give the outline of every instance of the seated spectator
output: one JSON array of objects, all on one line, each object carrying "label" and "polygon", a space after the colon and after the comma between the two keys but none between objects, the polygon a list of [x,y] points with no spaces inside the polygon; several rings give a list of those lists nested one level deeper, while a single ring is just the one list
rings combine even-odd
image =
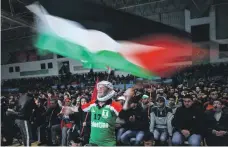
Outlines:
[{"label": "seated spectator", "polygon": [[169,108],[165,106],[165,98],[163,97],[159,97],[157,100],[157,107],[152,108],[151,114],[150,117],[150,132],[153,133],[154,138],[157,144],[159,143],[160,144],[165,145],[167,142],[169,135],[171,138],[172,134],[172,128],[171,121],[173,117],[172,110]]},{"label": "seated spectator", "polygon": [[126,125],[125,123],[124,127],[127,131],[122,134],[121,137],[121,142],[126,145],[130,145],[131,143],[131,139],[134,138],[135,138],[134,145],[138,145],[142,142],[144,134],[144,131],[148,130],[149,126],[148,122],[149,122],[148,118],[147,113],[143,113],[143,109],[140,107],[138,98],[134,98],[130,103],[130,109],[129,109],[122,113],[120,113],[120,118],[122,118],[126,121]]},{"label": "seated spectator", "polygon": [[176,106],[175,99],[174,97],[169,97],[168,107],[171,109],[172,109],[172,112],[174,115],[178,106],[177,104]]},{"label": "seated spectator", "polygon": [[206,115],[205,122],[207,130],[206,131],[206,142],[208,146],[228,146],[228,112],[224,106],[224,104],[223,102],[219,100],[215,100],[213,103],[213,109],[206,111]]},{"label": "seated spectator", "polygon": [[200,108],[199,110],[198,108],[193,106],[193,100],[192,96],[187,94],[183,98],[183,106],[178,108],[174,116],[172,123],[173,126],[175,131],[174,132],[172,139],[172,144],[175,145],[182,145],[185,140],[188,139],[188,143],[193,146],[199,146],[201,143],[202,135],[204,130],[203,123],[203,113]]},{"label": "seated spectator", "polygon": [[217,99],[218,99],[218,93],[215,89],[211,91],[210,90],[209,101],[205,103],[204,102],[204,106],[206,110],[210,110],[213,109],[213,101]]}]

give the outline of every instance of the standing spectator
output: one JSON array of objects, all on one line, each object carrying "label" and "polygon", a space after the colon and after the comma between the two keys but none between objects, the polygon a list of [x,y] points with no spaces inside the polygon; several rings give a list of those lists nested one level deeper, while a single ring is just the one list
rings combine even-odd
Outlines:
[{"label": "standing spectator", "polygon": [[65,104],[62,108],[60,113],[57,115],[63,115],[61,116],[62,120],[61,122],[62,136],[62,146],[67,146],[68,144],[69,139],[67,138],[69,138],[69,134],[67,133],[70,128],[72,128],[73,124],[71,120],[70,116],[73,112],[73,108],[69,105],[71,105],[71,100],[68,98],[67,97],[64,101],[64,105]]},{"label": "standing spectator", "polygon": [[91,112],[91,131],[89,144],[95,144],[101,146],[111,146],[116,145],[115,126],[115,121],[119,113],[122,109],[122,106],[118,103],[113,101],[112,99],[114,99],[115,91],[113,90],[113,86],[110,82],[106,81],[102,81],[97,84],[98,93],[97,96],[97,100],[94,101],[94,100],[89,103],[82,106],[82,110],[86,112]]},{"label": "standing spectator", "polygon": [[188,94],[183,97],[183,106],[178,108],[174,116],[172,123],[175,130],[175,131],[172,138],[172,144],[175,145],[182,145],[185,140],[188,139],[188,143],[191,145],[195,146],[199,146],[201,142],[202,136],[204,130],[203,123],[203,112],[199,109],[193,106],[193,99],[191,95]]},{"label": "standing spectator", "polygon": [[213,103],[213,107],[215,107],[211,110],[208,110],[206,113],[206,117],[205,122],[207,130],[206,131],[206,139],[207,145],[212,146],[228,146],[228,112],[224,107],[224,106],[223,102],[219,100],[215,100]]},{"label": "standing spectator", "polygon": [[84,137],[83,144],[83,145],[89,143],[90,134],[91,130],[91,114],[88,112],[84,112],[81,110],[81,106],[87,104],[88,102],[89,101],[85,98],[81,98],[80,103],[81,103],[80,106],[80,110],[79,108],[80,112],[79,110],[80,116],[81,132],[80,132],[83,136]]},{"label": "standing spectator", "polygon": [[41,102],[40,99],[36,99],[38,100],[35,100],[36,108],[35,106],[34,112],[32,123],[35,125],[36,129],[34,133],[36,133],[37,130],[37,134],[38,144],[44,143],[43,142],[46,140],[45,135],[45,117],[41,115],[46,111],[44,106],[40,104],[42,103]]},{"label": "standing spectator", "polygon": [[22,135],[23,141],[23,145],[26,146],[30,146],[31,144],[31,136],[32,138],[31,129],[31,125],[29,121],[31,116],[32,116],[33,109],[35,109],[35,104],[34,99],[33,99],[31,94],[30,91],[26,93],[26,90],[22,88],[21,87],[20,91],[22,94],[19,99],[18,102],[16,111],[12,110],[13,109],[8,109],[8,115],[13,115],[16,119],[16,123],[20,129]]},{"label": "standing spectator", "polygon": [[43,115],[43,116],[47,116],[48,118],[48,142],[49,140],[48,144],[52,145],[56,145],[57,144],[56,141],[56,137],[58,133],[59,132],[61,131],[60,122],[60,118],[59,120],[58,114],[60,113],[61,109],[58,105],[56,99],[51,99],[50,102],[50,106],[47,110]]}]

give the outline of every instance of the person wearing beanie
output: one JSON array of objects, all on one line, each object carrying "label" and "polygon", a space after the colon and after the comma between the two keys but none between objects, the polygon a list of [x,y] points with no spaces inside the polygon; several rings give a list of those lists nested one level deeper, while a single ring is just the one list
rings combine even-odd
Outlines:
[{"label": "person wearing beanie", "polygon": [[98,83],[97,84],[97,98],[96,100],[92,100],[91,102],[86,104],[81,107],[83,111],[87,112],[91,112],[91,131],[89,143],[91,144],[95,144],[99,146],[114,146],[116,145],[115,126],[116,118],[118,117],[119,113],[122,109],[122,107],[120,103],[114,101],[115,92],[113,89],[113,84],[107,81],[102,81]]},{"label": "person wearing beanie", "polygon": [[167,141],[169,139],[167,138],[172,136],[172,127],[171,123],[173,116],[172,111],[170,108],[166,107],[165,102],[166,101],[165,97],[160,96],[160,97],[157,98],[157,107],[153,107],[150,114],[150,132],[153,133],[156,144],[160,144],[165,145],[165,144]]},{"label": "person wearing beanie", "polygon": [[184,142],[187,138],[189,145],[196,146],[200,146],[201,141],[203,132],[204,132],[204,124],[203,126],[204,119],[204,115],[202,109],[199,109],[193,105],[193,98],[191,95],[187,94],[184,96],[183,97],[183,106],[178,108],[177,109],[173,119],[172,124],[174,128],[174,133],[172,139],[172,144],[175,145],[183,145]]}]

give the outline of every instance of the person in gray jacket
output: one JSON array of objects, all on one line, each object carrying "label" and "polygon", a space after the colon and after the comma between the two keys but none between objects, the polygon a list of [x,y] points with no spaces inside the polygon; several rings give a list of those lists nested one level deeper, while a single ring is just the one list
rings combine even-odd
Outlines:
[{"label": "person in gray jacket", "polygon": [[157,107],[153,107],[151,111],[150,118],[150,132],[153,133],[154,137],[154,139],[156,142],[156,144],[159,143],[162,145],[166,144],[169,136],[170,138],[172,135],[172,127],[171,123],[173,116],[172,111],[173,110],[165,106],[165,97],[158,97],[157,100]]}]

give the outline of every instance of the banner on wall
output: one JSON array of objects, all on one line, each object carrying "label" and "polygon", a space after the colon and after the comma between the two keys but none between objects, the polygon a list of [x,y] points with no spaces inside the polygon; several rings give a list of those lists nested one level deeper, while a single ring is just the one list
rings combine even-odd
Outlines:
[{"label": "banner on wall", "polygon": [[69,61],[61,61],[63,62],[59,62],[58,65],[59,73],[60,75],[64,75],[70,72]]}]

